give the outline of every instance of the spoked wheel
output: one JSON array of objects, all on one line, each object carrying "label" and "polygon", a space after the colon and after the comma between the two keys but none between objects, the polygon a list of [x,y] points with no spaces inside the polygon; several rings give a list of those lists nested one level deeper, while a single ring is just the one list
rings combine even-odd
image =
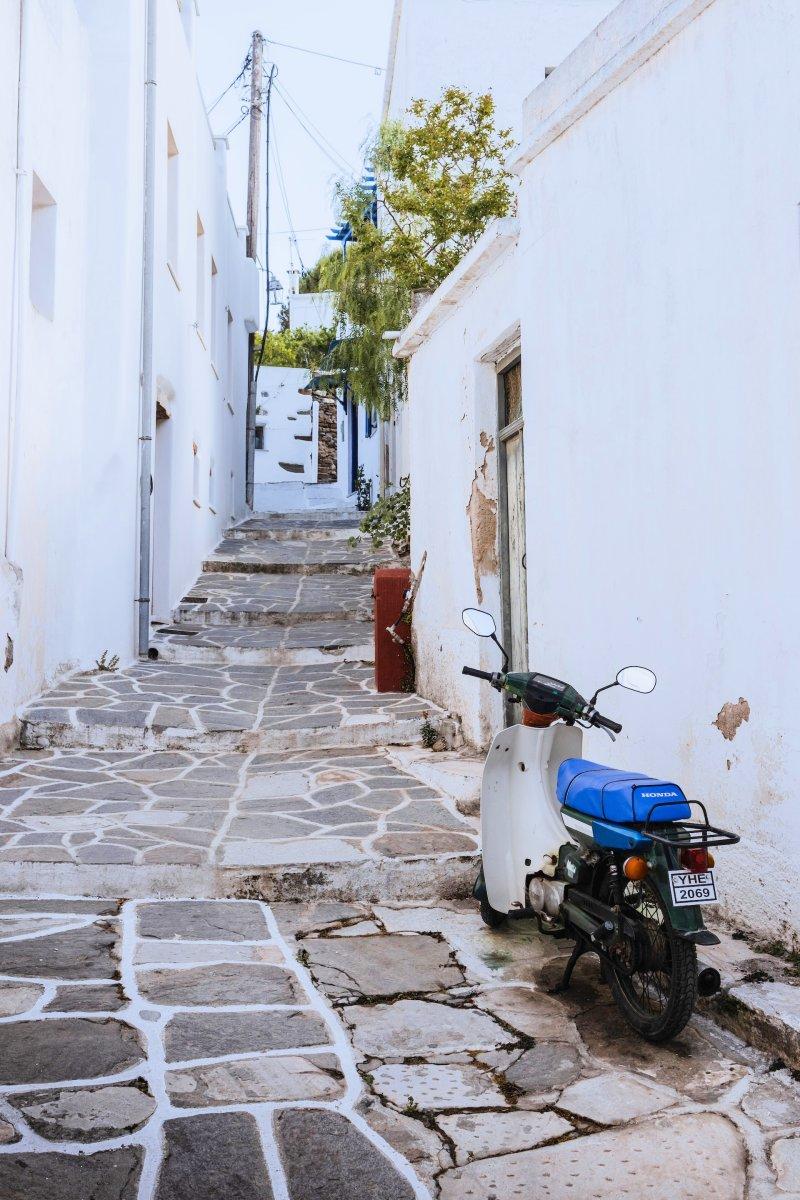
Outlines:
[{"label": "spoked wheel", "polygon": [[[625,881],[623,908],[626,916],[636,923],[636,938],[627,938],[611,950],[612,965],[603,959],[603,972],[618,1005],[629,1024],[642,1036],[651,1042],[663,1042],[675,1036],[688,1022],[695,1005],[697,990],[697,971],[696,948],[676,935],[667,909],[656,886],[649,877],[639,881]],[[607,903],[614,903],[614,878],[609,872],[603,883],[600,897]]]}]

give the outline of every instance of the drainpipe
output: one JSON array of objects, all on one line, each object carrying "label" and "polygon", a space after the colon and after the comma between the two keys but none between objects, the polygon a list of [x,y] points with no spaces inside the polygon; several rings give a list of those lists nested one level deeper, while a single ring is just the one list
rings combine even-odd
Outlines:
[{"label": "drainpipe", "polygon": [[150,640],[152,509],[151,502],[155,413],[154,398],[154,275],[155,239],[156,124],[157,108],[156,77],[157,13],[158,0],[147,0],[146,29],[144,165],[141,371],[139,455],[139,530],[138,611],[138,654],[143,657],[147,655]]},{"label": "drainpipe", "polygon": [[27,86],[25,57],[30,35],[29,24],[29,3],[19,0],[19,56],[17,98],[15,208],[12,250],[12,288],[9,333],[10,337],[5,484],[3,488],[3,554],[6,559],[10,558],[10,547],[13,525],[15,446],[17,415],[19,411],[22,386],[22,352],[23,324],[21,315],[23,306],[23,247],[26,224],[25,201],[29,194],[25,184],[26,173],[24,166],[26,151],[25,143]]}]

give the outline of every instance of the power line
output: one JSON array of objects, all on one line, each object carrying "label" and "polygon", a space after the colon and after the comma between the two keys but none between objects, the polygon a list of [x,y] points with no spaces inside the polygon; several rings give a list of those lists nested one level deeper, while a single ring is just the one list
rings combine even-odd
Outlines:
[{"label": "power line", "polygon": [[267,40],[269,44],[343,63],[373,70],[377,74],[383,74],[386,69],[377,65],[358,60],[353,60],[328,53],[277,41],[268,37]]},{"label": "power line", "polygon": [[268,77],[266,93],[266,148],[265,171],[266,194],[265,241],[266,297],[266,308],[265,323],[261,341],[260,351],[253,382],[254,393],[257,397],[258,378],[264,355],[266,338],[268,330],[270,311],[270,281],[269,252],[270,233],[269,229],[270,213],[270,140],[271,114],[271,97],[278,68],[273,64]]},{"label": "power line", "polygon": [[248,53],[238,74],[207,110],[209,116],[225,96],[233,88],[242,80],[252,64],[252,58],[250,53]]},{"label": "power line", "polygon": [[279,150],[276,130],[273,127],[273,144],[279,187],[287,222],[291,232],[290,244],[294,246],[303,273],[305,273],[305,267],[300,252],[296,234],[293,225]]},{"label": "power line", "polygon": [[324,135],[314,133],[308,118],[303,118],[284,92],[276,86],[276,91],[288,109],[300,125],[322,153],[331,161],[338,171],[343,171],[355,179],[355,173],[347,162],[330,144],[326,146],[323,141]]}]

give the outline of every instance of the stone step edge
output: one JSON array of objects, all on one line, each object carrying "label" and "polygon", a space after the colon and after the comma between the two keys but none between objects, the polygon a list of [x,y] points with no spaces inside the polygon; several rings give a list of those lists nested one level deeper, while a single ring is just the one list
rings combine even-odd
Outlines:
[{"label": "stone step edge", "polygon": [[357,525],[344,525],[331,528],[319,528],[311,526],[277,529],[229,529],[224,532],[224,540],[245,541],[269,541],[278,542],[289,541],[319,543],[346,541],[353,537],[362,537]]},{"label": "stone step edge", "polygon": [[335,663],[353,663],[368,666],[374,665],[374,646],[372,640],[324,649],[319,647],[299,647],[288,649],[262,649],[230,646],[222,648],[198,645],[190,640],[184,643],[164,644],[153,638],[150,647],[158,652],[158,661],[183,665],[228,665],[291,666],[321,665]]},{"label": "stone step edge", "polygon": [[702,963],[715,967],[722,977],[722,988],[717,994],[700,1004],[699,1011],[744,1040],[750,1045],[772,1057],[776,1067],[781,1063],[795,1071],[800,1071],[800,976],[793,975],[787,962],[775,956],[751,948],[741,936],[734,937],[723,927],[711,926],[722,942],[718,947],[698,947],[698,958]]},{"label": "stone step edge", "polygon": [[[173,616],[173,625],[191,627],[199,625],[206,628],[225,627],[243,628],[276,626],[281,627],[296,626],[310,623],[350,621],[373,625],[373,614],[365,608],[345,611],[331,610],[320,612],[292,612],[247,610],[243,608],[213,609],[198,612],[196,605],[204,602],[186,600],[177,607]],[[212,616],[213,620],[201,619]],[[182,605],[187,606],[182,612]]]},{"label": "stone step edge", "polygon": [[66,898],[115,896],[127,899],[258,899],[269,903],[316,900],[385,903],[389,896],[393,902],[423,903],[468,898],[478,869],[477,856],[463,854],[407,859],[361,859],[338,863],[315,862],[258,867],[189,866],[169,863],[140,865],[47,863],[0,861],[0,894],[34,898],[43,893]]},{"label": "stone step edge", "polygon": [[314,576],[319,575],[361,576],[374,574],[376,569],[383,566],[390,567],[398,565],[390,561],[385,563],[366,563],[362,562],[340,563],[328,563],[322,562],[300,563],[284,562],[266,563],[257,559],[219,558],[212,557],[203,561],[201,569],[203,574],[253,574]]},{"label": "stone step edge", "polygon": [[[76,726],[50,721],[39,721],[23,714],[20,741],[21,748],[31,750],[54,748],[72,749],[139,750],[187,750],[210,753],[231,751],[250,752],[273,752],[310,749],[319,750],[370,746],[415,745],[421,742],[420,728],[425,718],[421,716],[399,720],[369,720],[336,727],[301,726],[289,729],[267,729],[256,731],[228,730],[181,731],[175,728],[160,729],[98,724]],[[431,704],[427,714],[438,722],[446,715]]]}]

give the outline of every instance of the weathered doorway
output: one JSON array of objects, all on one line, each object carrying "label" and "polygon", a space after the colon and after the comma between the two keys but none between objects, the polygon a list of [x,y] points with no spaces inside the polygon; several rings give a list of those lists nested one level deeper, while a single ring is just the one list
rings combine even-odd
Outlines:
[{"label": "weathered doorway", "polygon": [[[528,670],[528,627],[526,573],[526,538],[521,360],[518,356],[501,367],[498,374],[499,503],[501,560],[500,565],[503,614],[503,641],[511,657],[512,670]],[[518,711],[513,714],[512,720],[519,720]]]},{"label": "weathered doorway", "polygon": [[349,475],[350,493],[355,492],[357,488],[359,457],[358,430],[358,406],[354,398],[352,390],[348,388],[349,452]]}]

